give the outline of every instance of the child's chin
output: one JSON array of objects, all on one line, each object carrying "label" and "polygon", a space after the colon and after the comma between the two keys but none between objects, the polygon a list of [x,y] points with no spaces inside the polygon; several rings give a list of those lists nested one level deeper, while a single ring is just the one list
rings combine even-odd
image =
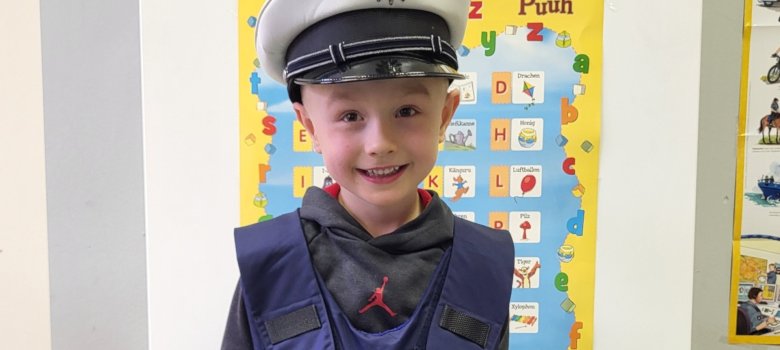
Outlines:
[{"label": "child's chin", "polygon": [[[410,195],[404,192],[403,194],[399,189],[389,189],[383,190],[373,191],[369,193],[364,193],[363,200],[376,206],[394,207],[400,205],[409,205],[407,202]],[[414,189],[415,195],[416,193],[416,189]]]}]

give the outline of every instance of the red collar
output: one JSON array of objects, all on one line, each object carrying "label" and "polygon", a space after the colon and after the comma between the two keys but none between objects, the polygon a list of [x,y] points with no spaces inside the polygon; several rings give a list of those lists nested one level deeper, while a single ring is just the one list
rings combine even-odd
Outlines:
[{"label": "red collar", "polygon": [[[417,189],[423,208],[427,206],[431,202],[432,198],[431,194],[424,190],[419,188]],[[337,183],[323,188],[324,191],[334,198],[338,198],[340,191],[340,185]]]}]

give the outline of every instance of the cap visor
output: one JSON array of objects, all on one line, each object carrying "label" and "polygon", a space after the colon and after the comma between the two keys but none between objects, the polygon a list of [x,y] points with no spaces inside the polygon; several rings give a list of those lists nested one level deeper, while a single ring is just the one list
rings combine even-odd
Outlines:
[{"label": "cap visor", "polygon": [[464,76],[448,65],[419,58],[402,55],[397,56],[385,56],[375,57],[349,63],[339,68],[335,68],[331,65],[318,69],[314,69],[292,79],[295,83],[301,85],[324,84],[331,84],[373,80],[415,77],[442,77],[452,79],[464,79]]}]

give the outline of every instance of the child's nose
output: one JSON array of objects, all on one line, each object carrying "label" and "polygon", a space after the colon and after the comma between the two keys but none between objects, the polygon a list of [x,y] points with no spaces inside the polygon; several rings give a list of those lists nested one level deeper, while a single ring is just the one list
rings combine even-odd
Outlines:
[{"label": "child's nose", "polygon": [[394,153],[396,149],[395,136],[391,125],[382,121],[378,121],[370,126],[370,132],[367,134],[364,142],[366,153],[372,156],[382,156]]}]

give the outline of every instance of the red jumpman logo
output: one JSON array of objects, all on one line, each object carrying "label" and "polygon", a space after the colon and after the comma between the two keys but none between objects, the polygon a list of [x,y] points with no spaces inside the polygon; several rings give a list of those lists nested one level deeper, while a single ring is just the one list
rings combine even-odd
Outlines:
[{"label": "red jumpman logo", "polygon": [[391,310],[383,301],[383,291],[388,281],[388,277],[384,275],[382,287],[376,288],[373,294],[369,297],[368,301],[369,303],[359,310],[360,315],[364,313],[369,309],[374,306],[378,306],[385,310],[391,317],[395,317],[396,313]]}]

